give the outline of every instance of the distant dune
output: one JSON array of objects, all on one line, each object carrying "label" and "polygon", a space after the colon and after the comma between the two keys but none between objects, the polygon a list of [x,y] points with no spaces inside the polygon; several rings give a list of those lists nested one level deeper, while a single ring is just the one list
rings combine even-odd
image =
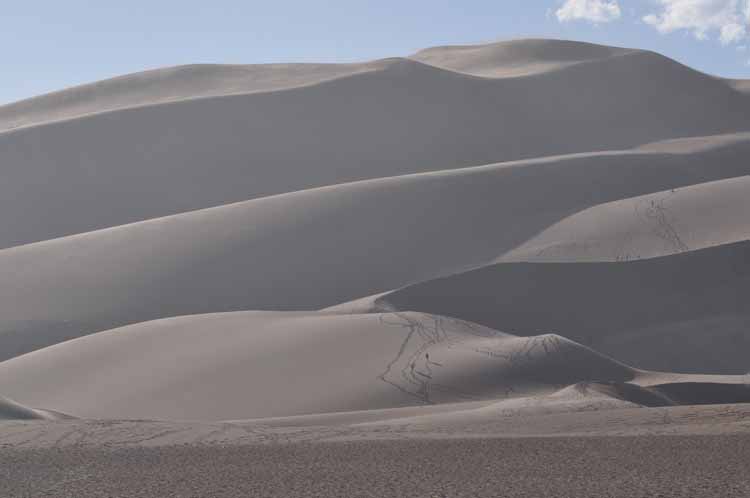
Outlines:
[{"label": "distant dune", "polygon": [[[159,72],[99,84],[107,111],[76,116],[79,106],[98,107],[89,90],[78,89],[26,105],[33,111],[76,115],[71,119],[44,122],[0,133],[4,172],[0,190],[0,248],[192,210],[296,190],[359,180],[563,154],[626,149],[665,139],[749,131],[750,98],[726,81],[703,75],[657,54],[639,51],[614,51],[617,55],[594,57],[589,52],[613,50],[560,43],[562,58],[556,56],[555,42],[531,50],[525,42],[507,42],[477,50],[507,54],[482,63],[502,69],[527,64],[534,53],[552,53],[550,60],[592,60],[515,78],[484,78],[437,67],[410,59],[390,59],[364,66],[305,68],[188,68],[167,70],[165,83],[159,83]],[[224,83],[228,72],[262,72],[265,91],[238,94]],[[202,86],[209,85],[220,95],[165,101],[172,86],[185,96],[209,94]],[[48,100],[66,102],[70,94],[73,108],[55,108]],[[138,104],[116,110],[118,99]],[[467,68],[475,63],[475,54],[465,52]],[[23,212],[23,220],[13,214]]]},{"label": "distant dune", "polygon": [[635,50],[610,47],[585,43],[560,40],[528,39],[508,41],[482,45],[447,46],[427,48],[412,55],[412,59],[445,69],[483,77],[498,78],[517,77],[557,70],[576,64],[595,62],[629,54],[636,52]]},{"label": "distant dune", "polygon": [[385,60],[370,63],[356,64],[279,64],[239,65],[200,64],[170,67],[150,70],[74,87],[27,99],[0,107],[0,130],[7,130],[116,110],[188,99],[279,90],[312,84],[344,76],[377,69],[386,64]]}]

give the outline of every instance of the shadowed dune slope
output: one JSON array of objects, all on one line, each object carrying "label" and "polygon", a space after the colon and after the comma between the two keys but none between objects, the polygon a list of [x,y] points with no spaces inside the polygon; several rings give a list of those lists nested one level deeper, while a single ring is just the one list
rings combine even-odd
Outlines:
[{"label": "shadowed dune slope", "polygon": [[681,382],[652,386],[649,388],[682,405],[732,404],[735,403],[750,403],[750,383],[741,384],[708,383],[692,382]]},{"label": "shadowed dune slope", "polygon": [[41,404],[86,417],[198,419],[231,419],[387,408],[412,405],[489,399],[527,392],[550,392],[562,385],[592,378],[620,381],[632,379],[636,372],[587,348],[552,334],[522,339],[455,319],[414,313],[350,315],[315,313],[238,312],[234,313],[181,317],[139,324],[62,343],[0,363],[0,390],[26,403]]},{"label": "shadowed dune slope", "polygon": [[499,259],[499,262],[524,261],[554,262],[619,261],[655,257],[750,239],[750,176],[735,178],[664,191],[596,206],[576,214],[556,224]]},{"label": "shadowed dune slope", "polygon": [[640,368],[668,371],[742,373],[747,370],[746,349],[750,341],[747,331],[748,315],[747,296],[750,291],[750,242],[742,242],[696,251],[646,260],[616,263],[513,263],[494,265],[452,276],[413,285],[379,297],[376,302],[380,307],[436,313],[461,318],[520,335],[534,335],[544,332],[554,332],[591,346],[606,354]]},{"label": "shadowed dune slope", "polygon": [[9,399],[0,396],[0,420],[37,420],[45,418],[40,414],[31,409],[17,403]]},{"label": "shadowed dune slope", "polygon": [[720,137],[712,138],[724,145],[685,154],[665,152],[617,152],[559,157],[360,182],[270,197],[17,247],[0,251],[0,360],[84,334],[149,320],[188,314],[257,309],[289,310],[317,309],[485,264],[571,214],[601,203],[710,180],[750,174],[750,140],[727,143]]},{"label": "shadowed dune slope", "polygon": [[0,396],[0,421],[17,420],[46,420],[67,419],[73,418],[59,413],[43,410],[29,408],[10,399]]},{"label": "shadowed dune slope", "polygon": [[[703,75],[656,54],[636,51],[519,78],[481,78],[438,68],[409,59],[390,59],[369,70],[312,85],[276,91],[192,99],[125,109],[18,129],[0,134],[0,149],[3,155],[3,181],[0,185],[0,248],[186,211],[290,191],[357,180],[561,154],[630,148],[644,143],[680,137],[731,133],[750,129],[750,99],[727,82]],[[22,222],[12,213],[25,212]]]}]

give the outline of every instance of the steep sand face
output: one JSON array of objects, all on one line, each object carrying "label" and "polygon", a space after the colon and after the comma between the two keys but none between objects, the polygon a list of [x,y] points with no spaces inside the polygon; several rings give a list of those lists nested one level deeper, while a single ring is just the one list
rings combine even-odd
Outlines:
[{"label": "steep sand face", "polygon": [[72,417],[59,413],[45,410],[33,409],[18,403],[10,399],[0,396],[0,422],[5,421],[43,420],[71,419]]},{"label": "steep sand face", "polygon": [[429,48],[418,52],[409,58],[441,68],[473,75],[493,78],[516,77],[560,69],[572,65],[612,58],[634,52],[633,50],[562,40],[529,39],[505,41],[483,45],[447,46]]},{"label": "steep sand face", "polygon": [[750,222],[747,217],[750,212],[750,175],[669,190],[599,205],[580,212],[554,225],[516,249],[500,257],[497,262],[556,262],[623,261],[656,257],[746,240],[750,239]]},{"label": "steep sand face", "polygon": [[486,264],[571,214],[601,203],[716,179],[750,174],[750,140],[726,141],[723,136],[712,138],[721,145],[687,153],[661,152],[616,152],[567,156],[368,181],[281,195],[43,242],[0,251],[0,360],[78,336],[131,323],[186,314],[255,309],[293,310],[320,308]]},{"label": "steep sand face", "polygon": [[33,420],[44,419],[41,415],[33,410],[4,397],[0,397],[0,421],[5,420]]},{"label": "steep sand face", "polygon": [[404,309],[443,314],[472,321],[520,335],[534,335],[544,330],[559,333],[640,368],[692,372],[743,373],[748,369],[744,353],[747,336],[741,324],[749,322],[745,297],[750,289],[750,243],[743,242],[649,260],[614,263],[519,263],[499,264],[440,279],[413,285],[380,297],[381,305],[394,309]]},{"label": "steep sand face", "polygon": [[[673,138],[737,132],[750,129],[750,99],[724,81],[703,75],[653,53],[634,52],[519,78],[486,79],[433,67],[413,60],[391,59],[380,63],[377,68],[302,87],[257,93],[191,99],[124,109],[0,133],[0,148],[3,152],[4,180],[0,186],[0,248],[176,213],[300,189],[364,179],[570,153],[631,148],[649,142]],[[10,213],[25,212],[23,222]]]},{"label": "steep sand face", "polygon": [[488,399],[555,390],[561,385],[594,379],[625,381],[635,377],[634,370],[553,334],[522,339],[469,323],[443,317],[411,313],[356,315],[242,312],[238,313],[182,317],[141,324],[73,340],[0,363],[0,389],[25,402],[51,407],[86,417],[205,419],[211,420],[294,415]]}]

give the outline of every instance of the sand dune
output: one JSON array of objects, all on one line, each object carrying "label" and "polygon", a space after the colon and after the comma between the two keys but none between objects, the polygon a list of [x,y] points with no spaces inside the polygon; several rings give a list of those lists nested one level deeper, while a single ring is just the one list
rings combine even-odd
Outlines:
[{"label": "sand dune", "polygon": [[[0,148],[3,152],[4,180],[0,186],[0,248],[186,211],[290,191],[357,180],[569,153],[624,149],[659,140],[736,132],[750,129],[750,98],[725,81],[700,74],[656,54],[635,51],[518,78],[482,78],[436,67],[409,59],[391,59],[369,66],[367,70],[302,87],[265,92],[189,99],[117,110],[0,133]],[[23,220],[11,213],[24,212]],[[131,80],[124,81],[127,94]]]},{"label": "sand dune", "polygon": [[412,405],[482,400],[556,390],[562,385],[593,379],[623,381],[633,379],[636,372],[593,351],[555,335],[521,338],[453,319],[412,313],[355,315],[241,312],[167,319],[104,332],[59,344],[0,363],[0,390],[28,404],[50,407],[83,417],[150,418],[216,420],[390,408]]},{"label": "sand dune", "polygon": [[695,138],[703,146],[686,152],[685,144],[660,145],[659,152],[608,152],[556,157],[368,181],[281,195],[153,220],[0,251],[0,360],[84,334],[154,319],[187,314],[258,309],[286,310],[317,309],[486,264],[574,213],[602,203],[713,180],[750,174],[750,141],[744,136]]},{"label": "sand dune", "polygon": [[42,419],[43,417],[32,409],[26,407],[6,398],[0,397],[0,420],[25,420]]},{"label": "sand dune", "polygon": [[499,262],[525,261],[552,262],[614,261],[649,258],[731,243],[750,239],[750,176],[746,176],[669,190],[595,206],[565,219],[500,258]]},{"label": "sand dune", "polygon": [[[0,394],[0,488],[0,494],[31,495],[283,495],[600,496],[696,494],[746,497],[748,486],[741,455],[750,426],[750,379],[748,375],[750,258],[750,83],[705,75],[655,53],[557,40],[520,40],[477,46],[434,47],[405,58],[346,64],[194,65],[152,70],[84,85],[0,107]],[[689,482],[664,479],[688,468]]]},{"label": "sand dune", "polygon": [[[1,107],[0,258],[0,392],[18,401],[0,397],[0,443],[83,441],[131,444],[226,443],[487,436],[493,434],[705,433],[742,431],[750,391],[738,374],[746,372],[749,315],[744,298],[750,290],[750,162],[750,97],[743,82],[713,78],[649,52],[562,41],[526,40],[467,47],[435,47],[411,56],[358,64],[204,65],[160,69],[86,85]],[[64,412],[91,419],[160,419],[165,422],[62,421]],[[726,422],[722,429],[707,424],[717,417]]]},{"label": "sand dune", "polygon": [[[746,326],[749,320],[745,297],[750,289],[750,242],[743,242],[647,260],[613,263],[518,263],[498,264],[444,278],[413,285],[379,297],[368,305],[375,308],[410,310],[441,314],[464,319],[520,335],[536,335],[541,331],[557,333],[588,345],[619,360],[640,368],[669,371],[731,373],[743,373],[748,368],[744,350],[747,343]],[[368,309],[367,301],[361,301],[360,310]]]},{"label": "sand dune", "polygon": [[370,63],[356,64],[275,64],[241,65],[198,64],[163,68],[145,71],[78,86],[27,99],[0,107],[0,131],[114,110],[195,98],[278,90],[312,84],[344,76],[377,69],[386,62],[375,61]]},{"label": "sand dune", "polygon": [[500,42],[482,45],[447,46],[427,48],[412,55],[412,59],[449,70],[490,78],[517,77],[560,69],[576,64],[602,60],[633,53],[633,50],[571,41],[540,39],[529,39]]},{"label": "sand dune", "polygon": [[0,396],[0,421],[17,420],[46,420],[69,419],[72,417],[51,411],[29,408],[18,403],[10,399]]}]

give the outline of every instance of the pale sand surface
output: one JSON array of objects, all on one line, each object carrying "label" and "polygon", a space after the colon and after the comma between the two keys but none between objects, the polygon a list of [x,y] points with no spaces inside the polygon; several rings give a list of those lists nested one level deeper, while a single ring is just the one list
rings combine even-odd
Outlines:
[{"label": "pale sand surface", "polygon": [[[639,371],[553,333],[522,338],[457,319],[414,312],[354,314],[315,312],[236,312],[170,318],[102,332],[41,349],[0,363],[0,391],[27,406],[51,409],[86,418],[134,418],[200,420],[228,420],[387,409],[424,405],[495,401],[490,405],[453,409],[462,414],[471,409],[470,416],[491,417],[499,413],[560,413],[639,406],[685,404],[750,402],[750,391],[744,387],[746,376],[679,375]],[[688,396],[678,385],[690,385],[694,396]],[[403,413],[396,418],[420,415]]]},{"label": "pale sand surface", "polygon": [[554,225],[497,260],[499,262],[559,262],[618,261],[650,258],[750,239],[750,226],[747,222],[747,215],[750,211],[750,175],[668,190],[598,205],[575,214]]},{"label": "pale sand surface", "polygon": [[[82,85],[27,99],[0,107],[0,131],[108,111],[181,100],[227,95],[275,91],[318,83],[359,73],[378,70],[387,65],[389,60],[364,63],[344,64],[322,64],[310,63],[239,65],[197,64],[154,69]],[[479,46],[455,47],[437,47],[421,51],[410,57],[415,60],[454,71],[489,77],[515,76],[558,69],[573,64],[595,61],[628,53],[632,50],[556,40],[518,40]]]},{"label": "pale sand surface", "polygon": [[[81,234],[0,251],[0,360],[85,334],[132,323],[185,314],[254,309],[317,309],[481,265],[496,259],[569,216],[602,203],[726,178],[717,188],[690,188],[721,195],[740,191],[746,182],[737,177],[750,174],[750,140],[743,136],[701,138],[715,145],[686,152],[684,143],[664,145],[659,152],[615,152],[556,157],[352,183],[280,195]],[[696,211],[696,196],[685,194],[687,211],[680,222],[700,229],[702,244],[732,242],[744,232],[741,213],[746,197],[738,193],[715,203],[737,211],[710,229],[706,216]],[[598,224],[589,230],[601,230],[606,244],[613,246],[618,227],[632,226],[624,222]],[[639,231],[649,230],[654,224],[648,217],[636,220]]]},{"label": "pale sand surface", "polygon": [[476,401],[533,393],[549,393],[568,385],[593,379],[623,382],[635,378],[636,371],[554,334],[520,338],[450,318],[413,313],[348,315],[319,313],[238,312],[172,318],[99,333],[53,346],[0,363],[0,392],[30,406],[51,408],[82,417],[219,420],[403,407],[411,405]]},{"label": "pale sand surface", "polygon": [[[387,59],[361,71],[345,68],[342,75],[316,84],[274,89],[276,69],[269,68],[269,91],[196,98],[164,102],[160,93],[173,86],[170,79],[142,90],[139,77],[124,80],[125,92],[155,92],[153,103],[81,116],[61,121],[49,121],[0,133],[4,172],[0,190],[0,248],[192,210],[286,192],[358,180],[564,154],[627,149],[669,139],[749,131],[750,99],[726,81],[701,74],[659,55],[640,51],[627,52],[514,78],[484,78],[407,59]],[[511,52],[495,62],[482,62],[502,72],[510,64],[527,64],[541,53],[555,54],[557,42],[548,42],[543,49],[528,49],[521,41],[477,50]],[[588,60],[591,46],[574,44],[562,57],[550,56],[549,60]],[[189,87],[200,67],[177,72],[175,78]],[[218,68],[216,91],[224,93],[222,69]],[[120,90],[106,87],[103,92],[119,99]],[[469,67],[474,64],[475,56],[465,53]],[[315,79],[317,70],[312,66],[309,77]],[[11,213],[24,212],[23,221]],[[97,106],[87,97],[84,105]]]}]

